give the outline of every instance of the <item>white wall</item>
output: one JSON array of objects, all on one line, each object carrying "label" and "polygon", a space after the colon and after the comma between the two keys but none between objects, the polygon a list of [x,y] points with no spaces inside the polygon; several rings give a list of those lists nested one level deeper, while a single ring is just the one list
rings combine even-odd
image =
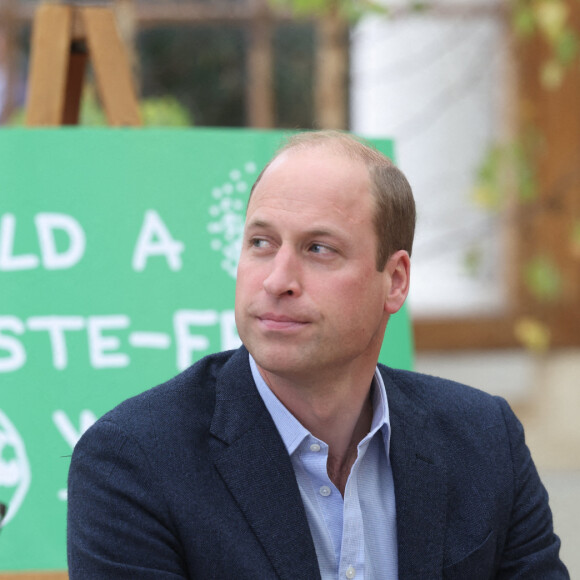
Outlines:
[{"label": "white wall", "polygon": [[[460,14],[450,17],[418,15],[391,19],[373,16],[365,18],[352,34],[351,91],[351,129],[359,134],[395,138],[397,163],[410,180],[417,202],[419,219],[413,261],[413,278],[410,303],[414,315],[482,313],[498,310],[505,300],[503,245],[500,220],[479,210],[471,198],[475,175],[488,147],[502,132],[504,105],[501,83],[505,55],[499,18],[493,17],[475,17]],[[482,266],[476,278],[469,275],[466,266],[466,254],[477,246],[481,252]]]}]

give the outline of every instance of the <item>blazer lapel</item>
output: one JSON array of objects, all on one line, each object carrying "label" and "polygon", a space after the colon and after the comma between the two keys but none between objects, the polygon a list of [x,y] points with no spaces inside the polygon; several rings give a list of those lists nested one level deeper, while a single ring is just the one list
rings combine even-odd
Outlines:
[{"label": "blazer lapel", "polygon": [[391,429],[390,457],[394,481],[397,516],[397,535],[400,578],[425,580],[433,578],[441,578],[443,565],[443,555],[447,502],[447,492],[444,466],[437,446],[436,429],[427,411],[419,400],[410,400],[406,389],[402,389],[389,377],[383,374],[388,397]]},{"label": "blazer lapel", "polygon": [[247,351],[242,347],[230,360],[219,375],[216,385],[216,407],[210,431],[217,439],[212,442],[212,453],[216,467],[252,528],[281,579],[299,579],[310,580],[320,578],[317,559],[306,516],[290,459],[273,422],[255,387],[249,364]]}]

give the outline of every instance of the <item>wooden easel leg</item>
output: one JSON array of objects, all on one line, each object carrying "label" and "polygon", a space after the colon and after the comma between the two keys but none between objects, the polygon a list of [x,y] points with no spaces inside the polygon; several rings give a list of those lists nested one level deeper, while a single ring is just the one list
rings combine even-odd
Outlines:
[{"label": "wooden easel leg", "polygon": [[[109,124],[113,126],[141,126],[141,121],[127,52],[118,33],[113,12],[109,7],[75,7],[57,4],[45,4],[38,7],[34,22],[26,120],[27,126],[53,126],[77,124],[87,57],[87,45],[92,61],[98,90]],[[73,33],[73,18],[75,27],[80,29]]]},{"label": "wooden easel leg", "polygon": [[61,124],[63,116],[69,63],[71,35],[71,20],[72,16],[71,7],[65,5],[51,4],[45,4],[38,8],[34,21],[26,114],[26,125],[31,126],[57,126]]},{"label": "wooden easel leg", "polygon": [[119,35],[113,13],[110,9],[101,7],[81,7],[85,31],[99,93],[110,126],[141,126],[141,121],[127,52]]}]

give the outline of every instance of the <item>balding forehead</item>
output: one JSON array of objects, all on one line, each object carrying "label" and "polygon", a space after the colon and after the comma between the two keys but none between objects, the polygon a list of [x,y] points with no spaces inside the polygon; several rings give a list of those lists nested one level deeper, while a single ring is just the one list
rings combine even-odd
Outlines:
[{"label": "balding forehead", "polygon": [[247,209],[255,191],[261,181],[262,177],[281,164],[287,157],[306,153],[312,155],[328,155],[360,163],[365,167],[369,178],[372,183],[372,169],[376,164],[392,165],[389,159],[375,149],[358,141],[351,136],[334,131],[325,131],[299,134],[291,138],[276,154],[263,169],[251,188]]}]

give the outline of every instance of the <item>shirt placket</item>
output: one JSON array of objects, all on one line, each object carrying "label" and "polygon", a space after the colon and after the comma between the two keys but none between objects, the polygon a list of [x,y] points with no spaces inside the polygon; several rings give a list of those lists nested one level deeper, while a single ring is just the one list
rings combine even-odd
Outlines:
[{"label": "shirt placket", "polygon": [[339,580],[364,580],[365,572],[365,566],[364,531],[362,513],[359,499],[358,482],[358,472],[369,442],[365,440],[359,445],[358,456],[351,469],[345,490],[343,514],[343,531],[338,576]]},{"label": "shirt placket", "polygon": [[302,461],[311,481],[314,494],[317,498],[317,502],[333,545],[335,560],[338,564],[342,540],[343,520],[343,500],[339,491],[330,480],[327,473],[328,445],[310,435],[307,442],[305,451],[302,455]]}]

